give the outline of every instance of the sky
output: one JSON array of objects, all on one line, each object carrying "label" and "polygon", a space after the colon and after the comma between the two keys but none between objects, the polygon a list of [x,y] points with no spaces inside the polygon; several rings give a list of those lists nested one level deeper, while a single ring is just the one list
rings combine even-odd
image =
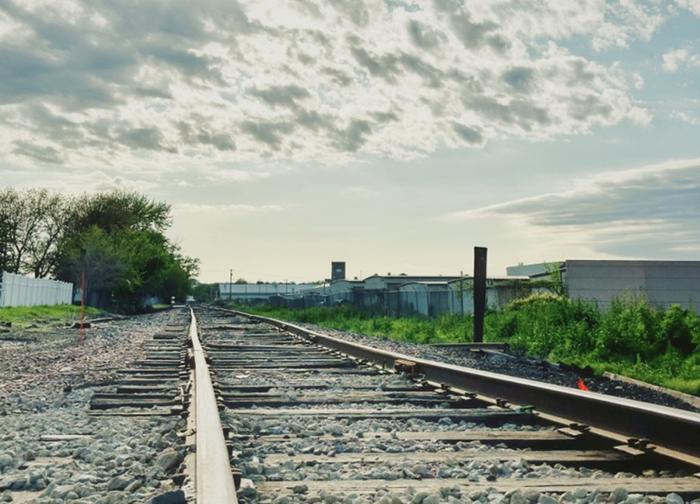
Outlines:
[{"label": "sky", "polygon": [[186,254],[200,258],[202,282],[228,281],[229,274],[252,281],[310,281],[329,277],[331,260],[346,260],[350,278],[389,273],[452,275],[473,270],[473,246],[488,246],[490,275],[504,275],[506,265],[557,260],[605,258],[700,259],[700,0],[492,0],[477,2],[453,0],[254,0],[70,1],[0,0],[0,187],[44,187],[67,194],[126,188],[172,204],[173,225],[169,233]]}]

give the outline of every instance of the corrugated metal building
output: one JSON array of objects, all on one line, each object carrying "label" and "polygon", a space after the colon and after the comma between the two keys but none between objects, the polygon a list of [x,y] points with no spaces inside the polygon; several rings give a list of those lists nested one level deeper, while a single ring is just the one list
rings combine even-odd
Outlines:
[{"label": "corrugated metal building", "polygon": [[[469,315],[473,313],[473,279],[469,277],[441,282],[411,282],[401,285],[398,290],[399,296],[397,315],[402,316],[418,314],[429,317],[436,317],[447,313]],[[527,277],[501,277],[497,278],[488,278],[486,291],[487,307],[494,310],[502,308],[515,298],[526,296],[529,292]]]},{"label": "corrugated metal building", "polygon": [[401,285],[414,282],[445,282],[460,278],[457,276],[411,276],[410,275],[373,275],[365,279],[362,294],[361,306],[369,310],[378,311],[389,314],[395,314],[399,312],[399,289]]},{"label": "corrugated metal building", "polygon": [[362,304],[362,292],[364,288],[364,282],[359,280],[350,280],[340,279],[331,282],[327,289],[328,303],[332,305],[345,304],[349,304],[358,305]]}]

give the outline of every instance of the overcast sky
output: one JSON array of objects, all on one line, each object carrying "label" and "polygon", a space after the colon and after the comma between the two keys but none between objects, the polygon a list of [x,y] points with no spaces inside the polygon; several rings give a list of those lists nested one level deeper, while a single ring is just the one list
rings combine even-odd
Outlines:
[{"label": "overcast sky", "polygon": [[62,1],[0,0],[0,186],[46,187],[66,193],[121,188],[137,189],[173,205],[174,223],[171,233],[186,253],[202,259],[202,281],[227,280],[229,268],[246,280],[315,280],[329,276],[331,260],[347,260],[350,277],[376,273],[447,274],[472,271],[472,246],[489,246],[489,273],[502,275],[509,264],[571,258],[700,259],[700,0],[648,1],[549,0],[433,1],[387,0],[262,0]]}]

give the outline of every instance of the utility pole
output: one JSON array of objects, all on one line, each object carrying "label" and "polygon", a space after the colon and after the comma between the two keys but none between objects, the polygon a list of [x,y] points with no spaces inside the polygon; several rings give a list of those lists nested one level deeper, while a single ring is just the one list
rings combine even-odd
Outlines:
[{"label": "utility pole", "polygon": [[473,290],[473,299],[474,307],[473,322],[474,326],[473,337],[473,343],[483,343],[483,338],[484,320],[486,305],[486,276],[487,254],[487,248],[483,247],[474,247],[474,267]]},{"label": "utility pole", "polygon": [[230,269],[229,286],[229,300],[230,302],[232,298],[232,294],[233,276],[233,271],[234,270]]}]

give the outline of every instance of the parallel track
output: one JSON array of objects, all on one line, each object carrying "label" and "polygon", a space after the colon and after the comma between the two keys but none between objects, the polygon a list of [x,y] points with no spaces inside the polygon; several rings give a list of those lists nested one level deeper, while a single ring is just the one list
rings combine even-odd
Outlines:
[{"label": "parallel track", "polygon": [[196,503],[264,502],[339,502],[354,494],[364,496],[365,502],[418,499],[416,491],[454,497],[519,492],[583,495],[592,491],[660,494],[677,493],[686,498],[700,497],[700,457],[700,414],[567,389],[562,387],[413,358],[333,338],[283,322],[227,310],[204,307],[188,313],[189,333],[177,328],[156,337],[148,360],[125,373],[129,378],[112,393],[93,398],[93,409],[129,408],[126,413],[161,414],[187,414],[189,423],[186,491]]},{"label": "parallel track", "polygon": [[[687,497],[700,496],[700,479],[692,475],[700,468],[700,414],[567,389],[562,387],[416,359],[328,337],[279,321],[221,309],[201,312],[207,323],[201,332],[227,425],[233,462],[251,482],[243,494],[263,501],[287,494],[299,497],[363,492],[377,498],[381,489],[405,490],[410,487],[432,491],[452,486],[464,492],[490,488],[506,492],[516,489],[558,493],[580,489],[610,492],[621,486],[631,492],[664,494],[675,492]],[[557,477],[534,479],[496,473],[484,481],[449,476],[455,467],[471,464],[502,464],[510,460],[561,467],[604,469],[603,473],[579,472],[568,478],[564,469]],[[358,443],[351,426],[363,422],[379,429],[371,434],[373,440],[391,439],[410,452],[370,452],[373,443]],[[411,461],[430,468],[425,474],[412,477],[390,475],[391,469],[404,468]],[[305,445],[304,437],[321,433],[316,447],[299,454],[297,448]],[[370,474],[382,475],[383,470],[355,470],[388,467],[387,478],[367,478]],[[620,471],[631,473],[625,478],[611,476]],[[315,469],[331,467],[330,474]],[[424,443],[425,451],[414,449]],[[302,425],[314,425],[305,432]]]}]

